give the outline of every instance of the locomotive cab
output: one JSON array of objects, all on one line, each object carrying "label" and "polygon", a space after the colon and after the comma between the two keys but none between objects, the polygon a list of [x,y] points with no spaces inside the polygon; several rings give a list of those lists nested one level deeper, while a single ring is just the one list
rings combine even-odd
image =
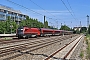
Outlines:
[{"label": "locomotive cab", "polygon": [[39,28],[35,28],[23,27],[19,27],[16,32],[16,37],[21,38],[25,38],[34,37],[38,37],[36,36],[40,35],[40,33],[38,29]]},{"label": "locomotive cab", "polygon": [[16,37],[21,38],[23,38],[24,32],[23,34],[24,30],[24,27],[19,27],[16,31]]}]

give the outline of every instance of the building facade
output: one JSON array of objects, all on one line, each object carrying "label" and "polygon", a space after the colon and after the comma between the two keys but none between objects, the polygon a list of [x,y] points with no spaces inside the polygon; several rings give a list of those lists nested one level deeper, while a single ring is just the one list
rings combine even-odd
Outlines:
[{"label": "building facade", "polygon": [[81,29],[81,27],[75,27],[73,28],[75,31],[78,30],[80,31]]},{"label": "building facade", "polygon": [[19,10],[15,10],[10,7],[4,5],[0,5],[0,21],[3,21],[7,20],[8,16],[10,16],[11,20],[12,20],[18,23],[22,20],[25,20],[27,16],[28,15],[22,14]]}]

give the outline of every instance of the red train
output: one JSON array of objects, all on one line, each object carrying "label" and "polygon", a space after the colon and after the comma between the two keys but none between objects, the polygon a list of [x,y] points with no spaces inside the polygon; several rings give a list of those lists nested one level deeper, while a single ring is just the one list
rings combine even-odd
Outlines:
[{"label": "red train", "polygon": [[58,30],[51,29],[43,28],[35,28],[23,27],[19,27],[16,32],[16,36],[19,38],[26,38],[33,37],[42,36],[46,36],[57,35],[61,35],[65,34],[66,35],[74,33],[72,32],[74,31],[70,31]]}]

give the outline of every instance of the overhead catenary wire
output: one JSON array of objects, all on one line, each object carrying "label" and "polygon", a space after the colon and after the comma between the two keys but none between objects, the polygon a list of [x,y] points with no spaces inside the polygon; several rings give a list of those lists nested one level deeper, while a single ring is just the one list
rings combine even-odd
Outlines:
[{"label": "overhead catenary wire", "polygon": [[[67,1],[69,6],[74,16],[76,17],[74,12],[68,0]],[[78,20],[77,17],[76,19]]]},{"label": "overhead catenary wire", "polygon": [[[6,0],[9,2],[16,5],[25,9],[33,12],[42,16],[45,16],[42,14],[35,11],[24,6],[14,2],[10,0]],[[58,20],[50,17],[49,17],[46,16],[48,18],[51,19]]]},{"label": "overhead catenary wire", "polygon": [[52,19],[56,21],[58,20],[50,17],[48,17],[42,14],[30,9],[24,6],[14,2],[10,0],[6,0],[9,2],[13,4],[23,8],[27,10],[31,11],[38,14],[42,16],[45,16],[47,18]]},{"label": "overhead catenary wire", "polygon": [[10,0],[6,0],[9,2],[16,5],[25,9],[31,11],[40,15],[43,15],[39,13],[26,7],[17,3],[14,2]]},{"label": "overhead catenary wire", "polygon": [[[52,14],[52,16],[56,17],[56,16],[47,11],[43,8],[34,2],[35,1],[29,0],[30,1],[37,6],[43,10],[48,13],[50,13],[51,16]],[[55,19],[58,20],[62,20],[60,19]]]},{"label": "overhead catenary wire", "polygon": [[77,20],[70,11],[66,5],[63,0],[61,0],[61,1],[69,12],[74,19]]},{"label": "overhead catenary wire", "polygon": [[[52,16],[57,17],[55,16],[49,12],[47,11],[43,8],[34,2],[35,1],[29,0],[30,1],[37,6],[46,12],[51,14]],[[57,26],[58,29],[58,20],[62,20],[60,19],[55,19]]]},{"label": "overhead catenary wire", "polygon": [[[45,15],[42,14],[29,8],[19,4],[20,3],[16,3],[11,0],[5,0],[13,4],[23,8],[28,11],[31,11],[42,16],[45,16]],[[55,20],[59,20],[61,19],[57,19],[46,16],[47,17],[45,18],[47,18]],[[73,17],[72,13],[71,14]],[[70,12],[69,11],[69,13],[70,13]]]},{"label": "overhead catenary wire", "polygon": [[[45,11],[45,12],[50,13],[51,15],[53,15],[53,16],[56,17],[56,16],[54,16],[54,15],[47,11],[43,8],[34,2],[34,1],[31,0],[28,0],[30,1],[37,6]],[[74,11],[72,9],[71,6],[70,6],[69,1],[67,0],[68,3],[70,7],[70,9],[72,10],[72,13],[69,11],[75,20],[79,20],[73,16],[75,16]],[[56,19],[56,20],[61,20],[61,19]],[[68,10],[70,10],[67,8]],[[67,7],[67,6],[66,7]],[[73,13],[73,14],[72,13]]]}]

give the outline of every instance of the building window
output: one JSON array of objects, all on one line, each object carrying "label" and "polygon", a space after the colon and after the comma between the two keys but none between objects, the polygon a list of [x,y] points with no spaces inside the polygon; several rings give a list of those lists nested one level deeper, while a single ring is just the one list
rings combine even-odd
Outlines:
[{"label": "building window", "polygon": [[0,15],[0,18],[5,18],[5,15]]},{"label": "building window", "polygon": [[18,14],[19,17],[22,17],[22,14]]},{"label": "building window", "polygon": [[11,16],[11,19],[14,20],[14,17]]},{"label": "building window", "polygon": [[0,9],[0,12],[4,12],[4,10],[2,9]]},{"label": "building window", "polygon": [[17,13],[14,13],[15,16],[17,16]]},{"label": "building window", "polygon": [[5,11],[4,9],[4,13],[7,13],[6,9]]},{"label": "building window", "polygon": [[8,11],[8,14],[12,14],[12,12]]}]

